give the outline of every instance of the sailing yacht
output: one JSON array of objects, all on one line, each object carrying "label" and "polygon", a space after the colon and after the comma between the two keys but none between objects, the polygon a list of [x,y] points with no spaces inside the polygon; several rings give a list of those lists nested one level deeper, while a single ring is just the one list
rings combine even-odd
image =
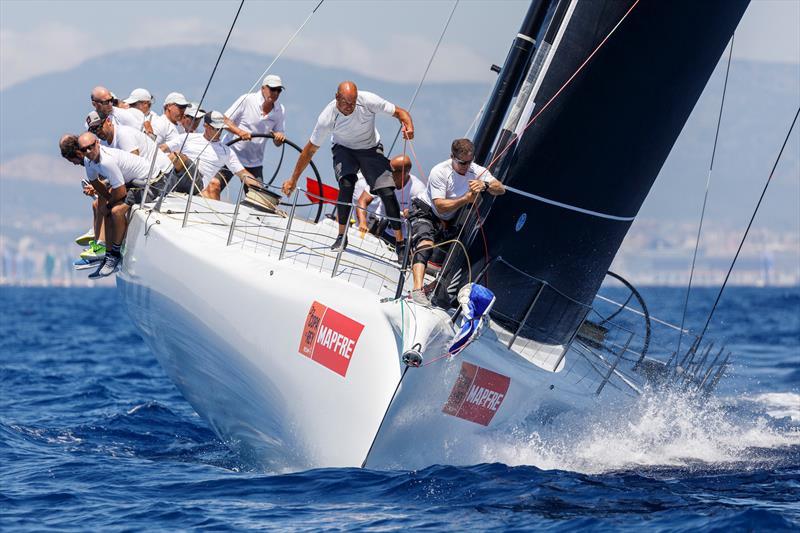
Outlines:
[{"label": "sailing yacht", "polygon": [[[692,338],[680,351],[675,347],[656,348],[651,338],[651,319],[642,300],[644,333],[617,323],[616,313],[598,312],[596,296],[615,254],[745,10],[748,0],[677,1],[633,0],[533,0],[506,60],[475,135],[476,161],[504,182],[512,194],[484,199],[462,215],[461,246],[450,247],[441,273],[429,277],[436,306],[419,305],[409,299],[408,259],[397,265],[393,250],[381,239],[351,230],[348,250],[329,250],[338,230],[335,221],[321,216],[327,199],[319,176],[276,209],[241,195],[234,204],[173,193],[132,213],[118,287],[132,319],[178,389],[227,445],[264,468],[283,471],[322,467],[417,468],[432,464],[470,464],[481,444],[520,425],[545,426],[566,413],[581,415],[633,401],[646,387],[674,384],[709,392],[722,375],[728,356]],[[465,292],[480,284],[495,296],[484,316],[474,316]],[[316,216],[302,216],[305,197],[313,200]]]}]

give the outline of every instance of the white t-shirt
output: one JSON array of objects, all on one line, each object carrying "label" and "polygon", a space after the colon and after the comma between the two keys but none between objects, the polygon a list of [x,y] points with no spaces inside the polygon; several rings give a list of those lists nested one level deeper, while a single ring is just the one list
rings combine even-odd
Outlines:
[{"label": "white t-shirt", "polygon": [[166,143],[170,150],[175,151],[179,150],[195,163],[203,178],[204,186],[206,186],[224,164],[232,173],[236,174],[244,169],[238,158],[231,148],[218,141],[209,143],[201,133],[187,133],[179,136],[173,140]]},{"label": "white t-shirt", "polygon": [[[426,191],[426,186],[419,178],[411,174],[402,189],[395,189],[394,193],[399,203],[401,213],[406,209],[410,208],[413,199],[424,195]],[[385,216],[385,209],[380,198],[376,198],[372,203],[377,203],[376,216],[381,217]]]},{"label": "white t-shirt", "polygon": [[141,157],[122,150],[101,145],[99,163],[84,157],[84,164],[88,180],[93,181],[101,177],[108,180],[113,190],[123,185],[131,184],[137,187],[144,187],[147,181],[147,174],[150,166],[148,161]]},{"label": "white t-shirt", "polygon": [[155,153],[156,158],[153,175],[157,175],[160,172],[169,172],[173,166],[166,154],[157,148],[156,143],[144,133],[127,126],[119,125],[114,125],[114,137],[111,143],[107,143],[101,139],[102,144],[128,152],[138,149],[139,155],[150,163]]},{"label": "white t-shirt", "polygon": [[[267,134],[274,131],[279,132],[285,132],[285,109],[283,105],[276,102],[269,114],[263,116],[262,107],[265,99],[260,91],[256,93],[250,93],[243,95],[236,100],[224,114],[240,128],[251,133]],[[265,144],[268,139],[264,138],[254,138],[249,141],[239,141],[231,146],[244,166],[249,167],[262,166]],[[236,137],[228,132],[224,137],[223,143]]]},{"label": "white t-shirt", "polygon": [[111,115],[112,121],[115,125],[123,125],[131,127],[138,130],[142,130],[144,121],[144,115],[140,110],[133,108],[123,108],[113,107]]},{"label": "white t-shirt", "polygon": [[326,139],[328,135],[332,135],[332,143],[353,149],[365,149],[374,147],[379,143],[380,137],[375,125],[375,115],[380,112],[392,116],[395,112],[395,105],[373,93],[359,90],[354,111],[348,116],[343,115],[337,108],[335,100],[331,101],[320,114],[309,141],[316,146],[321,146]]},{"label": "white t-shirt", "polygon": [[[180,133],[176,125],[169,121],[169,119],[164,115],[156,115],[151,121],[152,130],[156,137],[155,141],[158,146],[165,143],[168,143],[179,137]],[[181,125],[181,130],[183,129]]]},{"label": "white t-shirt", "polygon": [[481,181],[488,183],[496,179],[490,172],[483,167],[474,163],[470,164],[469,170],[463,175],[456,173],[452,166],[452,160],[448,159],[436,165],[430,172],[427,189],[420,199],[430,206],[438,217],[443,220],[450,220],[456,215],[457,209],[446,213],[439,213],[434,204],[433,199],[454,199],[463,196],[469,188],[468,182],[477,179],[477,175],[481,175]]}]

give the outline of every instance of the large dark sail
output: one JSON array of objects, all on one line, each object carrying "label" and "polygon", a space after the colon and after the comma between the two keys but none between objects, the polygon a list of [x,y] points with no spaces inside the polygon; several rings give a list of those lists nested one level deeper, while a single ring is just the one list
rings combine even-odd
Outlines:
[{"label": "large dark sail", "polygon": [[584,317],[622,241],[718,61],[746,7],[749,0],[586,0],[571,3],[534,97],[533,115],[550,100],[632,7],[627,16],[587,64],[526,131],[502,168],[508,168],[500,177],[505,183],[541,198],[537,199],[510,193],[493,200],[485,197],[481,210],[484,217],[482,234],[467,227],[473,274],[483,272],[483,281],[498,295],[492,316],[514,330],[524,321],[520,334],[544,342],[559,344],[568,342]]}]

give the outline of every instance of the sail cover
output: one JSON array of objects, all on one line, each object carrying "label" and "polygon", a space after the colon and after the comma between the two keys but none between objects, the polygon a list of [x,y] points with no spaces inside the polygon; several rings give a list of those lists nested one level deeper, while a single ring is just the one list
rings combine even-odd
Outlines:
[{"label": "sail cover", "polygon": [[[506,184],[541,198],[510,193],[494,199],[484,198],[482,235],[474,231],[470,251],[474,272],[483,271],[482,282],[498,296],[491,316],[522,336],[551,344],[567,344],[584,317],[622,241],[725,48],[744,11],[749,0],[640,0],[591,60],[525,132],[512,154],[505,175],[499,176]],[[589,0],[572,2],[548,68],[542,72],[533,114],[552,98],[635,3],[631,0]]]}]

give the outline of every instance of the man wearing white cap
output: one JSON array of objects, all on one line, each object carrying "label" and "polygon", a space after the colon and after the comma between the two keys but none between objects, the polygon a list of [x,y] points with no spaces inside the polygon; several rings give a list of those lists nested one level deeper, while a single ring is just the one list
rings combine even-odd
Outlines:
[{"label": "man wearing white cap", "polygon": [[246,184],[258,184],[253,175],[243,167],[233,150],[220,141],[220,135],[225,125],[224,115],[216,110],[204,114],[204,133],[185,133],[166,143],[160,148],[171,151],[171,158],[175,166],[184,168],[181,177],[182,183],[187,176],[191,187],[191,182],[198,183],[196,173],[199,172],[204,188],[201,195],[208,198],[219,199],[219,188],[210,187],[213,178],[224,165],[238,176]]},{"label": "man wearing white cap", "polygon": [[122,101],[130,106],[130,108],[139,110],[144,116],[143,131],[152,135],[153,133],[151,124],[154,118],[158,116],[151,108],[154,98],[148,90],[143,88],[136,88],[131,93],[129,97]]},{"label": "man wearing white cap", "polygon": [[168,174],[172,169],[172,165],[168,157],[162,151],[157,149],[156,143],[143,132],[124,125],[115,125],[109,116],[103,121],[96,112],[92,111],[86,117],[87,130],[95,134],[106,146],[123,150],[140,156],[147,160],[153,167],[152,177],[159,173]]},{"label": "man wearing white cap", "polygon": [[182,133],[184,133],[183,127],[180,123],[184,115],[185,109],[189,106],[189,102],[182,93],[172,92],[167,95],[163,103],[164,114],[151,120],[152,130],[156,137],[155,142],[160,146],[176,138]]},{"label": "man wearing white cap", "polygon": [[[241,95],[225,113],[225,128],[230,133],[226,136],[225,141],[241,136],[241,141],[234,143],[232,147],[244,167],[259,180],[263,180],[263,162],[266,139],[257,137],[253,139],[252,134],[274,133],[273,143],[278,147],[285,139],[285,107],[277,101],[284,88],[280,77],[276,75],[268,75],[264,78],[260,92]],[[220,192],[224,189],[232,175],[228,169],[223,169],[221,173],[222,180],[218,180]]]},{"label": "man wearing white cap", "polygon": [[137,129],[141,129],[144,121],[144,116],[138,109],[126,109],[113,106],[114,97],[108,89],[102,86],[98,86],[93,89],[91,95],[91,103],[101,118],[105,119],[106,117],[111,116],[113,121],[117,124],[123,124]]},{"label": "man wearing white cap", "polygon": [[189,106],[185,109],[184,116],[181,123],[186,133],[194,133],[198,128],[202,120],[205,115],[205,111],[199,108],[197,102],[190,102]]}]

